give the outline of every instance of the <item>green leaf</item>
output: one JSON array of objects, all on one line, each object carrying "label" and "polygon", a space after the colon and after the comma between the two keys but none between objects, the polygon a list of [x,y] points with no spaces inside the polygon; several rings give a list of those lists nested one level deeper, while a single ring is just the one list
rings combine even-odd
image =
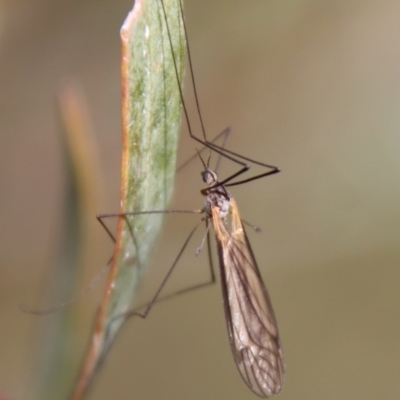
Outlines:
[{"label": "green leaf", "polygon": [[[149,0],[136,1],[121,30],[122,46],[122,75],[123,149],[120,212],[162,210],[167,208],[172,194],[176,165],[176,155],[181,113],[181,102],[171,49],[171,45],[163,13],[161,1]],[[132,304],[144,273],[149,265],[152,251],[162,227],[164,214],[154,214],[125,217],[119,217],[112,265],[105,292],[97,317],[88,354],[74,394],[74,400],[81,399],[86,391],[99,363],[113,343],[118,332],[125,321],[123,314],[132,309]],[[179,71],[180,81],[182,81],[186,46],[179,4],[178,0],[164,0],[173,49]]]}]

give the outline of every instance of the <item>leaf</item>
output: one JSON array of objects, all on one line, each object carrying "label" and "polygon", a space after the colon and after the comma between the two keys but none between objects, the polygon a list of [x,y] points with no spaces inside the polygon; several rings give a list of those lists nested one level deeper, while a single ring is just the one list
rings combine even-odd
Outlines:
[{"label": "leaf", "polygon": [[[167,208],[172,194],[176,164],[176,154],[181,112],[181,102],[171,50],[171,46],[163,14],[161,1],[149,0],[135,1],[134,7],[127,17],[121,29],[122,47],[122,103],[123,137],[122,171],[120,213],[128,211],[161,210]],[[123,314],[132,309],[133,301],[143,276],[149,264],[151,253],[161,230],[164,214],[153,214],[118,218],[116,241],[111,269],[83,369],[73,395],[74,400],[81,399],[86,391],[99,364],[114,341],[117,334],[125,321]],[[185,40],[178,0],[165,0],[165,7],[168,17],[168,25],[171,33],[172,47],[176,58],[181,82],[183,74],[185,53]]]},{"label": "leaf", "polygon": [[[29,313],[44,315],[53,314],[47,317],[37,347],[34,375],[29,389],[24,395],[25,399],[46,399],[65,398],[69,393],[75,377],[78,358],[74,337],[76,333],[78,321],[70,307],[61,310],[64,306],[73,302],[79,297],[73,295],[75,287],[81,283],[82,274],[85,258],[85,247],[92,233],[88,217],[99,204],[99,170],[96,158],[97,153],[83,94],[76,82],[69,80],[61,88],[59,95],[59,113],[61,129],[62,155],[64,171],[64,194],[62,204],[61,234],[56,246],[50,246],[57,249],[57,256],[52,267],[52,274],[55,278],[51,285],[46,285],[47,304],[52,304],[52,308],[33,310],[21,307]],[[47,286],[51,286],[49,294]]]}]

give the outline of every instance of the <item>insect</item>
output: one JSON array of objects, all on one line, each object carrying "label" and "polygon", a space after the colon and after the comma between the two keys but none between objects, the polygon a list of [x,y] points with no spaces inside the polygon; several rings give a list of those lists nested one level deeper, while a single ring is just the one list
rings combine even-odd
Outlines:
[{"label": "insect", "polygon": [[[251,390],[261,397],[267,397],[280,392],[282,388],[285,368],[282,348],[279,337],[276,320],[269,296],[259,271],[235,201],[223,185],[219,185],[217,174],[206,166],[202,174],[203,179],[210,187],[201,191],[206,196],[205,219],[211,221],[215,232],[219,262],[226,320],[232,352],[237,366],[244,380]],[[226,222],[229,217],[230,223]]]},{"label": "insect", "polygon": [[[278,332],[277,323],[268,293],[260,273],[235,201],[227,188],[278,173],[279,168],[246,157],[225,148],[225,143],[230,131],[224,131],[212,141],[207,140],[199,105],[188,41],[187,48],[189,67],[198,116],[202,131],[202,136],[196,136],[192,131],[187,108],[185,103],[176,60],[171,46],[177,84],[190,137],[210,151],[210,156],[206,162],[199,156],[204,169],[201,173],[202,178],[207,187],[201,190],[201,194],[206,197],[204,209],[191,211],[204,214],[191,232],[156,293],[143,312],[132,311],[128,314],[146,317],[154,303],[159,299],[159,295],[194,233],[202,223],[206,223],[208,248],[210,243],[210,226],[214,229],[219,264],[226,321],[231,348],[235,362],[244,381],[253,392],[259,396],[266,398],[281,392],[283,385],[285,366],[283,352]],[[230,176],[220,181],[216,173],[221,157],[227,158],[239,166],[239,170]],[[238,180],[236,180],[250,169],[248,163],[258,165],[266,169],[263,173]],[[154,210],[156,211],[123,212],[122,216],[132,216],[140,214],[183,212],[178,210]],[[167,28],[167,32],[171,44],[171,36],[163,0],[159,0]],[[213,170],[209,165],[212,151],[218,154],[217,168]],[[184,31],[187,39],[186,28],[181,1],[178,0],[184,26]],[[98,216],[103,226],[102,217],[121,216],[121,214],[107,214]],[[221,136],[225,137],[223,145],[218,145],[214,142]]]}]

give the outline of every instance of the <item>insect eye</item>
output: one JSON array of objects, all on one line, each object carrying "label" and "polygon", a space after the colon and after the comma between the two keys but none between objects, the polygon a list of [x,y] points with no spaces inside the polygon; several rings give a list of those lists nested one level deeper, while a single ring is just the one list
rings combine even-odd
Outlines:
[{"label": "insect eye", "polygon": [[202,178],[205,183],[209,183],[208,182],[210,178],[210,173],[207,171],[202,171],[201,174]]}]

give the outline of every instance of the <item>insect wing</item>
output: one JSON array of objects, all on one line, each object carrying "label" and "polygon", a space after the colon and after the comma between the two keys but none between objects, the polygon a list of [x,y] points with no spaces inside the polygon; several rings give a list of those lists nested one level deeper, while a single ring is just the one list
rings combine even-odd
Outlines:
[{"label": "insect wing", "polygon": [[269,296],[260,274],[235,202],[232,198],[230,206],[231,210],[231,231],[227,226],[224,220],[220,218],[218,207],[212,208],[212,216],[216,237],[221,275],[221,281],[224,298],[224,306],[230,342],[234,358],[242,377],[251,390],[259,396],[266,398],[281,391],[283,384],[285,366],[283,352],[278,333],[277,324]]}]

